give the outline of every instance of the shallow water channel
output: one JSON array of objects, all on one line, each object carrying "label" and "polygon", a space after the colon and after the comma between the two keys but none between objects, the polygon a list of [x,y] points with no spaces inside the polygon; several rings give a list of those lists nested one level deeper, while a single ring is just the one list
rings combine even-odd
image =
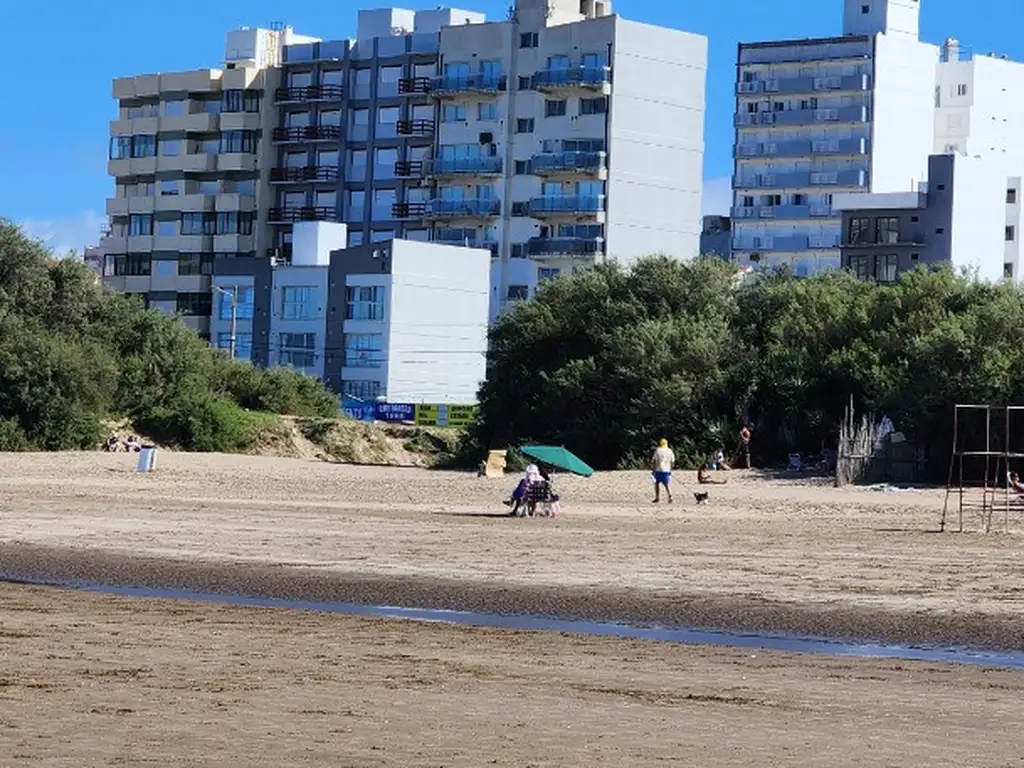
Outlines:
[{"label": "shallow water channel", "polygon": [[532,615],[514,615],[408,607],[311,601],[147,587],[133,587],[74,581],[38,581],[0,573],[0,582],[74,589],[97,593],[134,597],[190,600],[239,606],[295,609],[378,618],[447,623],[479,627],[569,633],[743,649],[819,654],[839,656],[967,664],[1024,670],[1024,652],[997,652],[950,646],[853,643],[827,638],[691,628],[671,628],[554,618]]}]

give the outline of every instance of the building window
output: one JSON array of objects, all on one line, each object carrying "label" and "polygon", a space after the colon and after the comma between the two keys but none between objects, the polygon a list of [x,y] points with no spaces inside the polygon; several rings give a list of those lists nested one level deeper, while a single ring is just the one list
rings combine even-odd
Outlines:
[{"label": "building window", "polygon": [[236,113],[241,112],[258,113],[260,110],[261,92],[257,90],[252,90],[233,89],[222,92],[221,111],[227,113]]},{"label": "building window", "polygon": [[937,235],[943,235],[945,232],[944,228],[939,227],[941,228],[936,228],[935,233]]},{"label": "building window", "polygon": [[518,91],[524,91],[531,90],[531,78],[527,76],[518,76]]},{"label": "building window", "polygon": [[850,220],[848,241],[850,245],[854,245],[865,244],[871,242],[870,238],[871,228],[871,220],[868,218],[862,218],[858,217]]},{"label": "building window", "polygon": [[130,253],[128,254],[117,254],[114,258],[114,276],[151,276],[151,254]]},{"label": "building window", "polygon": [[[252,333],[236,333],[235,338],[235,359],[248,360],[252,360],[252,341],[253,337]],[[226,350],[230,350],[230,332],[225,333],[218,333],[217,340],[217,345],[219,349]]]},{"label": "building window", "polygon": [[898,271],[898,255],[891,254],[881,255],[876,257],[875,272],[875,280],[879,283],[891,283],[897,281]]},{"label": "building window", "polygon": [[232,296],[237,301],[236,314],[236,319],[252,319],[254,304],[254,289],[250,286],[219,286],[228,291],[227,295],[218,292],[219,298],[219,319],[223,321],[230,321],[232,308]]},{"label": "building window", "polygon": [[484,122],[496,121],[499,119],[498,106],[497,102],[491,101],[487,101],[478,103],[478,120]]},{"label": "building window", "polygon": [[894,245],[900,242],[899,233],[899,219],[896,217],[882,217],[876,220],[876,242],[880,244]]},{"label": "building window", "polygon": [[212,253],[180,253],[177,262],[179,276],[213,275],[214,256]]},{"label": "building window", "polygon": [[129,217],[129,223],[128,236],[151,236],[153,233],[153,218],[151,214],[131,214]]},{"label": "building window", "polygon": [[163,180],[159,182],[159,192],[160,196],[177,196],[180,191],[180,185],[178,180]]},{"label": "building window", "polygon": [[869,256],[852,256],[850,259],[850,269],[857,280],[868,280],[870,277],[869,260]]},{"label": "building window", "polygon": [[567,105],[567,101],[563,99],[561,100],[545,100],[545,117],[562,116],[566,116]]},{"label": "building window", "polygon": [[864,16],[865,15],[869,14],[870,10],[870,6],[865,4],[861,6],[861,12]]},{"label": "building window", "polygon": [[342,388],[343,396],[357,400],[368,401],[377,399],[381,393],[381,383],[378,381],[342,381]]},{"label": "building window", "polygon": [[604,114],[607,110],[607,98],[603,96],[592,98],[580,98],[580,109],[579,114],[583,115]]},{"label": "building window", "polygon": [[385,319],[384,310],[384,286],[347,286],[346,291],[346,320],[360,320],[381,321]]},{"label": "building window", "polygon": [[211,235],[216,233],[216,214],[212,213],[182,213],[180,233],[183,235]]},{"label": "building window", "polygon": [[212,306],[212,301],[210,293],[203,292],[201,293],[181,293],[177,294],[177,312],[184,315],[191,316],[199,316],[210,317]]},{"label": "building window", "polygon": [[344,334],[344,348],[345,356],[344,363],[345,367],[370,368],[380,368],[383,361],[383,334]]},{"label": "building window", "polygon": [[516,126],[516,132],[520,134],[533,133],[535,123],[534,118],[518,118]]},{"label": "building window", "polygon": [[530,32],[520,34],[520,49],[534,48],[538,47],[539,41],[539,36],[537,32]]},{"label": "building window", "polygon": [[1007,242],[1011,242],[1015,240],[1015,226],[1009,225],[1005,227],[1005,239]]},{"label": "building window", "polygon": [[299,369],[305,369],[312,368],[315,364],[315,333],[282,333],[280,336],[279,365],[288,366]]},{"label": "building window", "polygon": [[529,175],[529,161],[515,161],[514,169],[515,175]]},{"label": "building window", "polygon": [[175,100],[169,100],[164,103],[164,116],[173,117],[183,116],[185,113],[185,101],[180,99]]},{"label": "building window", "polygon": [[957,96],[966,96],[968,92],[968,88],[967,84],[958,84],[957,89]]},{"label": "building window", "polygon": [[538,268],[537,276],[538,282],[541,282],[553,279],[559,276],[560,272],[559,268]]},{"label": "building window", "polygon": [[1004,279],[1012,279],[1014,275],[1014,267],[1013,263],[1004,263]]},{"label": "building window", "polygon": [[230,153],[256,153],[258,140],[255,131],[251,131],[234,130],[232,131],[223,131],[220,135],[219,152],[223,154]]},{"label": "building window", "polygon": [[159,142],[159,152],[161,156],[170,157],[182,155],[182,141],[175,139],[161,139]]},{"label": "building window", "polygon": [[218,212],[216,215],[216,234],[231,234],[252,235],[252,228],[253,214],[250,212]]},{"label": "building window", "polygon": [[179,220],[157,220],[155,223],[155,234],[160,237],[176,237],[179,233]]},{"label": "building window", "polygon": [[528,297],[528,286],[524,285],[510,285],[508,289],[507,298],[510,300],[526,300]]},{"label": "building window", "polygon": [[282,320],[311,320],[315,318],[318,310],[317,303],[317,295],[314,287],[304,286],[291,286],[282,288]]},{"label": "building window", "polygon": [[1015,204],[1017,200],[1017,190],[1014,188],[1008,188],[1006,194],[1006,204]]},{"label": "building window", "polygon": [[155,135],[139,135],[135,136],[111,136],[109,156],[110,159],[120,159],[150,157],[156,156],[157,140]]},{"label": "building window", "polygon": [[442,107],[441,119],[443,123],[460,122],[465,122],[467,119],[467,107],[462,104],[447,104]]}]

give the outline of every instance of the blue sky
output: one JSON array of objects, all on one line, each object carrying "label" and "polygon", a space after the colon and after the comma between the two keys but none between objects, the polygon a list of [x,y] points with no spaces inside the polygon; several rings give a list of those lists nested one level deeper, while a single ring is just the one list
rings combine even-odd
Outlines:
[{"label": "blue sky", "polygon": [[[354,34],[357,8],[388,5],[375,0],[311,0],[303,4],[269,0],[223,3],[180,0],[174,4],[57,0],[18,3],[0,1],[0,27],[8,31],[0,48],[0,70],[8,74],[8,91],[0,110],[0,216],[23,223],[28,231],[59,251],[95,242],[103,217],[104,201],[113,188],[105,172],[109,121],[116,112],[110,89],[113,77],[148,72],[182,70],[218,65],[223,52],[224,31],[241,25],[257,26],[279,21],[321,38],[343,38]],[[614,11],[628,18],[701,33],[710,38],[705,139],[705,211],[722,212],[728,205],[735,54],[737,42],[832,35],[840,33],[842,0],[613,0]],[[1024,46],[1015,23],[991,24],[992,19],[1016,20],[1020,0],[973,0],[968,8],[964,0],[922,0],[922,39],[936,43],[951,35],[978,52],[996,51],[1024,61]],[[503,18],[509,0],[465,0],[449,4],[482,11],[490,18]],[[417,9],[437,7],[439,0],[410,0],[393,4]]]}]

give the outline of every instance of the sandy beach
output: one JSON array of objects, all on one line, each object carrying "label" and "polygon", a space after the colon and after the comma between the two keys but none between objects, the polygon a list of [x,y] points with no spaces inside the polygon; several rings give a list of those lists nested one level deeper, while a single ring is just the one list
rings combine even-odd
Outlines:
[{"label": "sandy beach", "polygon": [[[1024,673],[967,666],[802,655],[360,618],[319,613],[113,596],[10,584],[0,585],[0,766],[362,766],[777,765],[1009,766],[1019,764],[1024,745],[1016,724]],[[653,506],[645,473],[603,473],[591,479],[557,478],[565,513],[556,520],[510,520],[500,502],[515,480],[269,458],[161,453],[157,473],[136,475],[132,456],[100,454],[0,455],[0,572],[32,578],[159,586],[295,598],[512,612],[909,642],[947,642],[1020,650],[1024,563],[1019,535],[937,534],[944,492],[886,493],[735,473],[706,506],[696,507],[680,475],[675,505]]]}]

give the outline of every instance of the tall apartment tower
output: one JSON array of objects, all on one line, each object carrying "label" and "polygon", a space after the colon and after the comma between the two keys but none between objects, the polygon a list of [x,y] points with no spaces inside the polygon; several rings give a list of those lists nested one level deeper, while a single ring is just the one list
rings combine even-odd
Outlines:
[{"label": "tall apartment tower", "polygon": [[492,315],[509,301],[529,297],[538,281],[610,258],[626,265],[640,256],[660,252],[688,259],[699,251],[707,39],[693,34],[632,22],[611,14],[611,3],[598,0],[518,0],[507,21],[442,28],[440,72],[431,87],[439,122],[434,156],[422,167],[423,181],[431,191],[421,219],[438,239],[464,239],[492,244],[496,256],[492,276]]},{"label": "tall apartment tower", "polygon": [[737,64],[734,169],[733,245],[734,259],[744,265],[790,264],[800,276],[840,266],[841,213],[832,209],[832,195],[838,192],[885,192],[912,191],[927,178],[928,158],[933,146],[935,82],[940,49],[918,40],[919,0],[845,0],[842,37],[740,44]]},{"label": "tall apartment tower", "polygon": [[267,196],[267,166],[260,157],[270,145],[261,138],[270,133],[274,116],[264,108],[276,81],[276,67],[284,46],[307,39],[289,29],[243,29],[228,34],[224,68],[117,78],[113,84],[113,94],[118,103],[118,117],[111,122],[108,172],[115,179],[115,196],[105,203],[111,229],[101,242],[104,282],[120,291],[142,295],[151,307],[184,314],[184,321],[206,338],[210,335],[211,283],[215,260],[247,259],[260,251],[262,234],[258,225]]}]

